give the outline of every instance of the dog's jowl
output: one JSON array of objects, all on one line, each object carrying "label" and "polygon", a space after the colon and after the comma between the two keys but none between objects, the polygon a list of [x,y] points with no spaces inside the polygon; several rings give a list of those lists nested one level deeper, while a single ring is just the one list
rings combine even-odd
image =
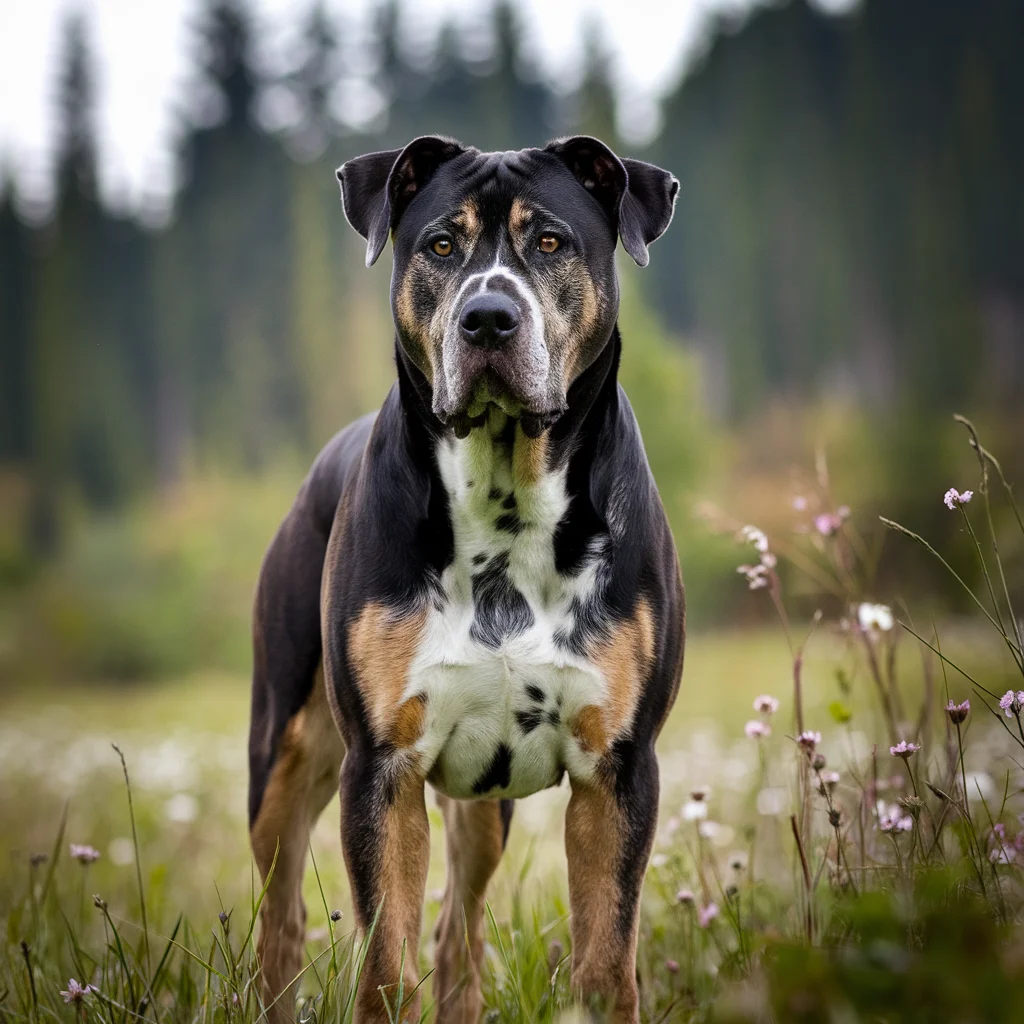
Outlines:
[{"label": "dog's jowl", "polygon": [[573,988],[585,999],[600,998],[616,1022],[639,1019],[635,967],[639,894],[656,824],[659,777],[653,743],[674,699],[682,670],[684,606],[676,553],[629,402],[616,381],[619,362],[617,241],[640,265],[671,219],[677,183],[667,171],[616,155],[597,140],[578,136],[524,151],[484,154],[448,139],[424,136],[402,149],[359,157],[338,170],[345,213],[366,241],[369,265],[393,239],[392,301],[398,378],[380,410],[340,431],[319,456],[266,556],[256,599],[249,805],[253,850],[264,878],[274,869],[262,911],[260,948],[264,997],[276,1021],[295,1017],[295,977],[302,968],[305,920],[301,884],[311,826],[340,784],[342,843],[359,927],[376,922],[357,996],[358,1022],[389,1020],[381,989],[395,1002],[406,941],[403,1019],[416,1020],[427,1003],[417,987],[417,954],[429,852],[425,786],[435,790],[447,830],[448,882],[438,925],[432,1001],[441,1021],[478,1021],[485,890],[507,840],[514,800],[568,780],[572,792],[565,821],[571,912]]}]

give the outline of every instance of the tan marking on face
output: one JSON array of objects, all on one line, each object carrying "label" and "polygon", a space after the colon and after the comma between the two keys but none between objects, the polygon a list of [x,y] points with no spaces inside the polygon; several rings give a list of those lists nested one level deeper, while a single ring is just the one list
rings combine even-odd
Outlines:
[{"label": "tan marking on face", "polygon": [[637,987],[635,979],[636,923],[628,936],[623,936],[617,927],[621,900],[618,878],[625,822],[613,796],[601,781],[585,785],[574,785],[565,820],[565,838],[571,911],[572,957],[571,987],[585,998],[596,993],[609,998],[609,1020],[620,1024],[636,1022]]},{"label": "tan marking on face", "polygon": [[547,467],[548,436],[546,432],[538,438],[530,438],[523,432],[521,424],[517,422],[513,446],[512,473],[514,487],[530,487],[536,484],[543,475]]},{"label": "tan marking on face", "polygon": [[427,700],[424,695],[418,694],[405,701],[397,708],[392,729],[392,741],[398,749],[411,747],[419,740],[423,732]]},{"label": "tan marking on face", "polygon": [[604,716],[601,708],[595,705],[585,705],[570,724],[570,731],[584,752],[602,754],[608,749],[608,739],[604,723]]},{"label": "tan marking on face", "polygon": [[508,222],[509,230],[514,240],[518,242],[533,218],[534,213],[521,198],[516,197],[511,204]]},{"label": "tan marking on face", "polygon": [[475,201],[467,198],[463,203],[456,214],[451,218],[465,244],[467,243],[471,247],[478,239],[482,229],[478,207]]},{"label": "tan marking on face", "polygon": [[[408,675],[409,666],[416,652],[426,617],[424,611],[404,615],[376,602],[369,602],[348,629],[349,660],[354,670],[358,687],[375,735],[382,742],[390,740],[396,727],[400,700]],[[415,723],[403,719],[403,728]]]},{"label": "tan marking on face", "polygon": [[417,253],[412,257],[403,277],[397,296],[395,306],[396,319],[405,336],[415,347],[417,351],[410,352],[414,360],[427,377],[429,382],[433,384],[435,372],[435,362],[433,348],[427,326],[417,319],[415,310],[414,291],[419,276],[429,272],[421,255]]},{"label": "tan marking on face", "polygon": [[618,736],[631,722],[654,657],[654,623],[650,605],[646,598],[640,598],[631,617],[616,624],[610,636],[601,639],[589,656],[604,675],[608,689],[604,707],[604,723],[611,737]]}]

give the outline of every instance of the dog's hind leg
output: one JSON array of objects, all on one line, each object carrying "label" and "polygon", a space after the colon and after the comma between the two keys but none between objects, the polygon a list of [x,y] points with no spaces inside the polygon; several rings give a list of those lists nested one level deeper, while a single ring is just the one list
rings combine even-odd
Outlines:
[{"label": "dog's hind leg", "polygon": [[262,905],[258,958],[262,972],[261,997],[271,1024],[284,1024],[294,1019],[296,986],[294,982],[303,965],[306,914],[301,891],[311,829],[337,788],[344,747],[327,703],[322,671],[318,669],[308,700],[288,722],[280,738],[251,829],[252,848],[263,881],[274,870]]},{"label": "dog's hind leg", "polygon": [[437,795],[445,821],[447,856],[447,874],[445,894],[436,929],[436,962],[433,984],[438,1024],[475,1024],[481,1013],[480,967],[483,959],[484,907],[486,887],[498,864],[505,845],[513,806],[513,801],[459,801]]}]

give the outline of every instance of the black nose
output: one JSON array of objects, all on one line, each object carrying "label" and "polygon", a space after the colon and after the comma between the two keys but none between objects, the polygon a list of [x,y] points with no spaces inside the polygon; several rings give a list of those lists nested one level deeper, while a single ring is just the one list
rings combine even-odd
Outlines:
[{"label": "black nose", "polygon": [[470,344],[485,349],[496,349],[507,343],[519,326],[520,320],[518,309],[512,300],[499,292],[484,292],[469,299],[463,308],[460,319],[460,327],[463,338]]}]

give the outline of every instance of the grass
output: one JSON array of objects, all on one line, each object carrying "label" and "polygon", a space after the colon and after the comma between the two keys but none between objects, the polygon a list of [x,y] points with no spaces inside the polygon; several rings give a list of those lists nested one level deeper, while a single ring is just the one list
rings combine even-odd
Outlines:
[{"label": "grass", "polygon": [[[12,1020],[73,1018],[85,1004],[101,1019],[136,1019],[125,1007],[148,999],[140,980],[134,993],[114,985],[114,959],[155,990],[152,1005],[136,1017],[183,1020],[250,1019],[258,1015],[249,929],[260,888],[249,858],[245,822],[247,679],[231,674],[208,674],[142,688],[58,688],[10,694],[0,708],[0,818],[5,826],[0,837],[0,912],[8,923],[0,974],[0,1008]],[[787,875],[793,852],[785,815],[792,744],[785,740],[784,707],[766,759],[743,733],[753,696],[762,691],[785,692],[789,673],[788,652],[776,633],[699,634],[690,640],[684,688],[658,744],[662,774],[662,827],[645,891],[641,956],[645,1019],[681,1019],[709,1006],[724,990],[719,974],[747,977],[766,928],[783,938],[801,935]],[[560,822],[569,791],[564,787],[518,802],[507,853],[493,885],[485,991],[489,1020],[554,1020],[568,1002],[568,918]],[[318,1017],[345,1020],[345,978],[358,957],[337,833],[337,803],[322,816],[311,843],[317,869],[305,877],[309,968],[302,987],[308,996],[319,992]],[[805,715],[825,732],[824,744],[847,744],[862,757],[866,740],[858,730],[827,723],[836,692],[837,640],[823,634],[809,650],[805,670]],[[421,956],[429,970],[432,929],[445,876],[440,815],[431,810],[433,848]],[[691,790],[707,784],[715,827],[702,837],[681,813]],[[721,914],[707,931],[698,927],[694,910],[676,903],[676,892],[686,885],[718,902]],[[94,984],[112,1001],[65,1005],[59,994],[71,977]],[[70,842],[92,844],[102,855],[96,863],[82,867],[67,854]],[[870,720],[871,693],[865,684],[846,697],[855,716]],[[754,930],[735,932],[727,887],[735,883],[745,896],[734,908]],[[123,749],[132,784],[138,859],[121,763],[112,743]],[[34,1010],[21,941],[28,942],[38,1005]],[[144,892],[150,942],[145,950],[140,891]],[[977,643],[969,633],[957,645],[968,653]],[[907,645],[900,658],[912,667],[915,653]]]}]

